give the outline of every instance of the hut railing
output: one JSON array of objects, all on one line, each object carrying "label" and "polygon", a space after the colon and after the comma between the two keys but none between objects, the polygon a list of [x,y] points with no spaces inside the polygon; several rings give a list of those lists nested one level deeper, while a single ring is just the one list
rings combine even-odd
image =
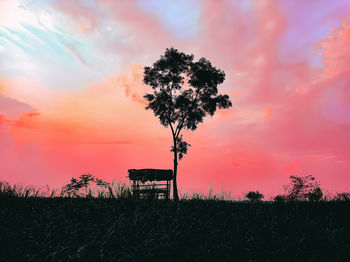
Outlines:
[{"label": "hut railing", "polygon": [[170,199],[170,192],[172,176],[172,170],[154,169],[128,169],[129,178],[132,182],[132,189],[133,195],[137,198],[145,198],[150,197]]}]

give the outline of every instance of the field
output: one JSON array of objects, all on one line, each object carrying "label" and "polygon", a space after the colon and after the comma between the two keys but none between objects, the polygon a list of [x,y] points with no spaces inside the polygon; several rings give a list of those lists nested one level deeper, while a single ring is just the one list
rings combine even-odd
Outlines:
[{"label": "field", "polygon": [[172,201],[95,198],[77,198],[9,197],[0,197],[0,261],[166,261],[349,261],[350,253],[350,201],[270,203],[253,203],[210,200],[182,200],[178,203]]}]

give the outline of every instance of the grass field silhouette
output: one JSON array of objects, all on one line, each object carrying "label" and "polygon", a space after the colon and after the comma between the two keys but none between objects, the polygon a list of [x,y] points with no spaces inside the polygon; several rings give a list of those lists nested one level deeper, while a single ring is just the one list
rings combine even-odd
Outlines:
[{"label": "grass field silhouette", "polygon": [[134,199],[128,186],[122,183],[114,183],[104,194],[91,190],[92,194],[69,196],[61,192],[31,187],[12,186],[2,182],[0,194],[1,226],[0,244],[1,248],[0,261],[347,261],[350,254],[349,238],[350,202],[346,194],[338,194],[332,199],[324,199],[317,202],[303,201],[265,202],[224,200],[225,194],[208,196],[198,194],[188,195],[179,200]]}]

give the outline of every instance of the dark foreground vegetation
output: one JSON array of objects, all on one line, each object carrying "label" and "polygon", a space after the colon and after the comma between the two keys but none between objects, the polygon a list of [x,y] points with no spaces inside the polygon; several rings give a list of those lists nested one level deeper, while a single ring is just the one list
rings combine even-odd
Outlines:
[{"label": "dark foreground vegetation", "polygon": [[349,261],[350,253],[350,202],[340,198],[336,201],[307,202],[303,201],[277,202],[237,202],[218,200],[188,199],[177,202],[161,200],[136,200],[126,195],[113,198],[54,197],[26,196],[24,189],[22,197],[8,192],[0,192],[0,261],[167,261]]}]

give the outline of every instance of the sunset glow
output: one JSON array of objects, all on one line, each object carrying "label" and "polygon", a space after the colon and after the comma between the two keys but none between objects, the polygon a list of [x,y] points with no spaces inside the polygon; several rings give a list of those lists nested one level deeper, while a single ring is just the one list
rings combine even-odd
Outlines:
[{"label": "sunset glow", "polygon": [[180,192],[207,192],[211,186],[217,192],[224,190],[239,195],[250,190],[259,190],[267,196],[283,192],[283,185],[287,184],[290,175],[313,175],[326,191],[350,191],[350,1],[304,0],[289,1],[245,0],[240,1],[188,0],[168,1],[56,0],[0,0],[0,181],[33,185],[59,187],[83,173],[90,173],[107,181],[118,180],[127,181],[127,169],[132,168],[172,168],[171,131],[163,127],[151,111],[145,111],[146,102],[142,96],[152,88],[142,83],[143,67],[152,65],[167,48],[173,47],[188,54],[194,54],[195,60],[205,57],[226,73],[226,79],[218,91],[228,94],[233,104],[232,108],[217,111],[213,118],[208,117],[194,132],[186,131],[183,136],[192,146],[179,164],[178,185]]}]

